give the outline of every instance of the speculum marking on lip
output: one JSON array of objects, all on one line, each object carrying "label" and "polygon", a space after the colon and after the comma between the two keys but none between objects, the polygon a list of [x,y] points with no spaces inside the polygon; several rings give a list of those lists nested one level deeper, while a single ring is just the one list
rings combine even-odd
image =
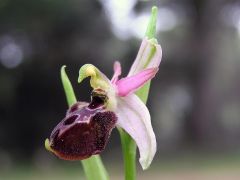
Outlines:
[{"label": "speculum marking on lip", "polygon": [[66,125],[71,125],[73,122],[74,124],[74,122],[79,116],[75,114],[76,115],[73,115],[69,117],[65,120],[64,120],[63,124]]},{"label": "speculum marking on lip", "polygon": [[83,107],[89,104],[90,103],[82,102],[78,102],[74,104],[68,109],[67,114],[69,114],[81,109],[83,108],[81,107]]}]

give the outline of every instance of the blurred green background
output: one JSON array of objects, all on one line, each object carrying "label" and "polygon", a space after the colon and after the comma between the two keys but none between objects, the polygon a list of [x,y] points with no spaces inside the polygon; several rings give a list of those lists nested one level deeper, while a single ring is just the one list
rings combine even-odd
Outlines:
[{"label": "blurred green background", "polygon": [[[123,67],[123,74],[127,73],[135,57],[146,27],[152,5],[159,6],[158,29],[157,38],[163,49],[163,57],[158,75],[153,81],[148,104],[152,117],[152,122],[157,138],[158,150],[150,169],[143,172],[138,163],[138,179],[156,180],[161,179],[171,180],[178,179],[190,180],[201,179],[240,179],[240,79],[238,74],[240,70],[240,2],[232,0],[163,0],[153,1],[121,0],[20,0],[0,0],[0,156],[0,180],[38,180],[42,179],[51,180],[57,179],[80,180],[84,178],[80,162],[69,162],[60,160],[45,150],[44,141],[50,134],[54,126],[64,117],[67,106],[60,79],[59,70],[62,65],[67,65],[67,71],[75,89],[78,99],[82,101],[89,101],[91,89],[87,80],[81,84],[77,84],[78,70],[84,63],[92,63],[98,67],[110,77],[113,72],[112,67],[114,60],[119,60]],[[109,143],[102,155],[103,159],[112,179],[123,179],[123,172],[121,150],[118,132],[114,129]]]}]

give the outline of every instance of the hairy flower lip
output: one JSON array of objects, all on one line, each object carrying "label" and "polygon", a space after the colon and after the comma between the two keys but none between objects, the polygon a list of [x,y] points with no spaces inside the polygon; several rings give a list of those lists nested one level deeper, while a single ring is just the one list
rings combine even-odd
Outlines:
[{"label": "hairy flower lip", "polygon": [[68,160],[82,160],[94,155],[98,154],[103,151],[108,141],[111,131],[115,127],[117,120],[115,113],[107,110],[106,105],[103,98],[106,99],[104,91],[100,90],[95,90],[92,94],[91,103],[79,102],[72,105],[68,110],[64,119],[58,123],[56,127],[53,130],[50,136],[50,139],[46,139],[45,144],[46,149],[50,151],[54,154],[61,159]]}]

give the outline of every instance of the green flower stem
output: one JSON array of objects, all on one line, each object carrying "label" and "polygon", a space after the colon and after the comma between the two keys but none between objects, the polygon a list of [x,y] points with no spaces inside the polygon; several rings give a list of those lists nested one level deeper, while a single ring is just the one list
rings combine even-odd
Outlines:
[{"label": "green flower stem", "polygon": [[[95,155],[85,160],[82,160],[81,163],[82,163],[85,174],[88,180],[109,180],[109,177],[105,168],[99,155]],[[67,66],[62,66],[61,71],[61,76],[62,82],[64,89],[66,97],[68,104],[69,107],[75,103],[77,102],[75,94],[70,81],[65,71],[65,67]]]},{"label": "green flower stem", "polygon": [[[136,144],[134,140],[122,129],[119,128],[120,135],[123,153],[124,159],[125,179],[126,180],[135,180],[136,178]],[[155,37],[156,32],[157,12],[158,11],[157,7],[153,6],[152,9],[150,20],[148,25],[147,28],[145,36],[149,39],[151,39]],[[146,104],[148,97],[150,86],[150,81],[147,83],[140,89],[136,92],[136,95]]]},{"label": "green flower stem", "polygon": [[118,128],[120,135],[124,160],[125,178],[125,180],[135,180],[136,178],[136,144],[134,140],[121,128]]},{"label": "green flower stem", "polygon": [[82,163],[85,174],[88,180],[109,180],[109,177],[101,159],[102,158],[98,155],[95,155],[85,160],[80,161],[82,162]]}]

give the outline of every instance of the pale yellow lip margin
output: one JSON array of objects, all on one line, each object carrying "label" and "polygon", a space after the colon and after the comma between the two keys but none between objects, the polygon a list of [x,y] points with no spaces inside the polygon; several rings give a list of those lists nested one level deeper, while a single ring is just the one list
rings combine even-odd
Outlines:
[{"label": "pale yellow lip margin", "polygon": [[54,150],[51,148],[50,143],[48,137],[45,141],[45,148],[49,151],[55,154]]}]

